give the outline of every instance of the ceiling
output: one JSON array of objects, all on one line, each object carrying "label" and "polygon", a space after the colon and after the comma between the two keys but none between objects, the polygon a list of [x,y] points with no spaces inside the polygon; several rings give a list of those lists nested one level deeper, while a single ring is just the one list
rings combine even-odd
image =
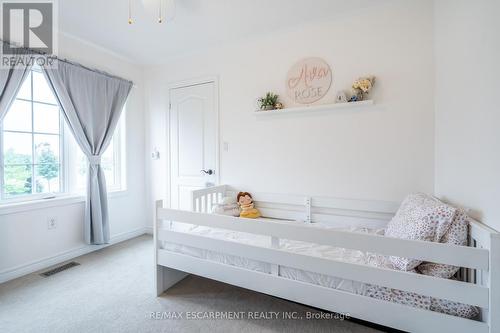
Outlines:
[{"label": "ceiling", "polygon": [[[199,51],[212,46],[271,32],[280,29],[330,17],[342,12],[358,10],[362,7],[375,4],[373,0],[175,0],[175,19],[161,24],[157,23],[159,0],[132,0],[132,13],[134,24],[128,25],[128,0],[61,0],[59,4],[59,28],[63,33],[80,38],[115,52],[135,63],[143,65],[151,65],[160,64],[170,57]],[[165,8],[170,0],[163,0]]]}]

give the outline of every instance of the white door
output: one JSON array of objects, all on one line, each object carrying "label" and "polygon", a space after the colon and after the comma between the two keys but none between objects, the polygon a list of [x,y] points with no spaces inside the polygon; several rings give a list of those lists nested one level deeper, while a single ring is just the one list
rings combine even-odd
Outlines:
[{"label": "white door", "polygon": [[191,191],[215,185],[218,171],[216,167],[217,156],[217,136],[216,87],[214,82],[200,84],[172,89],[170,91],[170,195],[170,203],[172,208],[187,210],[191,208]]}]

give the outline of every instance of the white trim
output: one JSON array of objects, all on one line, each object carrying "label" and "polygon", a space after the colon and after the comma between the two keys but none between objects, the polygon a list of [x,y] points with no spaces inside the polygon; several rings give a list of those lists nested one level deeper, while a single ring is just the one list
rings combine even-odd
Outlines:
[{"label": "white trim", "polygon": [[[50,198],[16,202],[0,204],[0,216],[5,215],[9,215],[29,211],[54,207],[59,207],[76,204],[85,203],[86,199],[86,196],[82,194],[62,194]],[[129,194],[128,190],[118,191],[114,191],[108,192],[108,199],[119,198],[128,196]]]},{"label": "white trim", "polygon": [[147,233],[147,229],[143,227],[131,231],[118,234],[111,237],[109,244],[101,245],[85,245],[81,247],[59,253],[59,254],[41,259],[9,269],[0,272],[0,283],[3,283],[13,279],[18,278],[31,273],[48,268],[52,266],[75,258],[113,245],[142,235]]},{"label": "white trim", "polygon": [[123,190],[113,190],[109,192],[108,193],[108,199],[112,198],[116,198],[125,197],[129,195],[129,190],[127,189]]},{"label": "white trim", "polygon": [[198,85],[214,82],[218,87],[219,76],[217,75],[209,75],[207,76],[198,77],[172,82],[168,84],[167,85],[167,89],[169,90],[181,88]]},{"label": "white trim", "polygon": [[18,202],[14,203],[10,203],[0,204],[0,215],[7,215],[29,211],[34,210],[43,209],[53,207],[58,207],[81,203],[85,202],[85,197],[82,195],[61,195],[52,198]]}]

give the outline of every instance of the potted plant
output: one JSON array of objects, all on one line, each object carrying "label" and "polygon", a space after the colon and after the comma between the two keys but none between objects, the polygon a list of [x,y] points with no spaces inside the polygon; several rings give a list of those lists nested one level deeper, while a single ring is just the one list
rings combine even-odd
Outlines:
[{"label": "potted plant", "polygon": [[276,93],[269,92],[263,97],[259,98],[258,102],[259,102],[261,111],[262,110],[273,110],[280,106],[282,104],[278,102],[279,97]]}]

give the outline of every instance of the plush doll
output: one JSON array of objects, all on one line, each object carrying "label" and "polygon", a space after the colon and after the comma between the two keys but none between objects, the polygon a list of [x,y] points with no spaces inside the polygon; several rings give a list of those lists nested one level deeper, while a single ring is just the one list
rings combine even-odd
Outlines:
[{"label": "plush doll", "polygon": [[216,204],[213,205],[212,209],[212,213],[221,215],[225,215],[237,217],[240,216],[240,209],[236,200],[236,198],[232,197],[224,197],[221,201],[220,203]]},{"label": "plush doll", "polygon": [[251,194],[247,192],[240,192],[237,196],[237,201],[241,209],[240,216],[240,217],[247,218],[259,218],[261,215],[258,209],[255,208]]}]

